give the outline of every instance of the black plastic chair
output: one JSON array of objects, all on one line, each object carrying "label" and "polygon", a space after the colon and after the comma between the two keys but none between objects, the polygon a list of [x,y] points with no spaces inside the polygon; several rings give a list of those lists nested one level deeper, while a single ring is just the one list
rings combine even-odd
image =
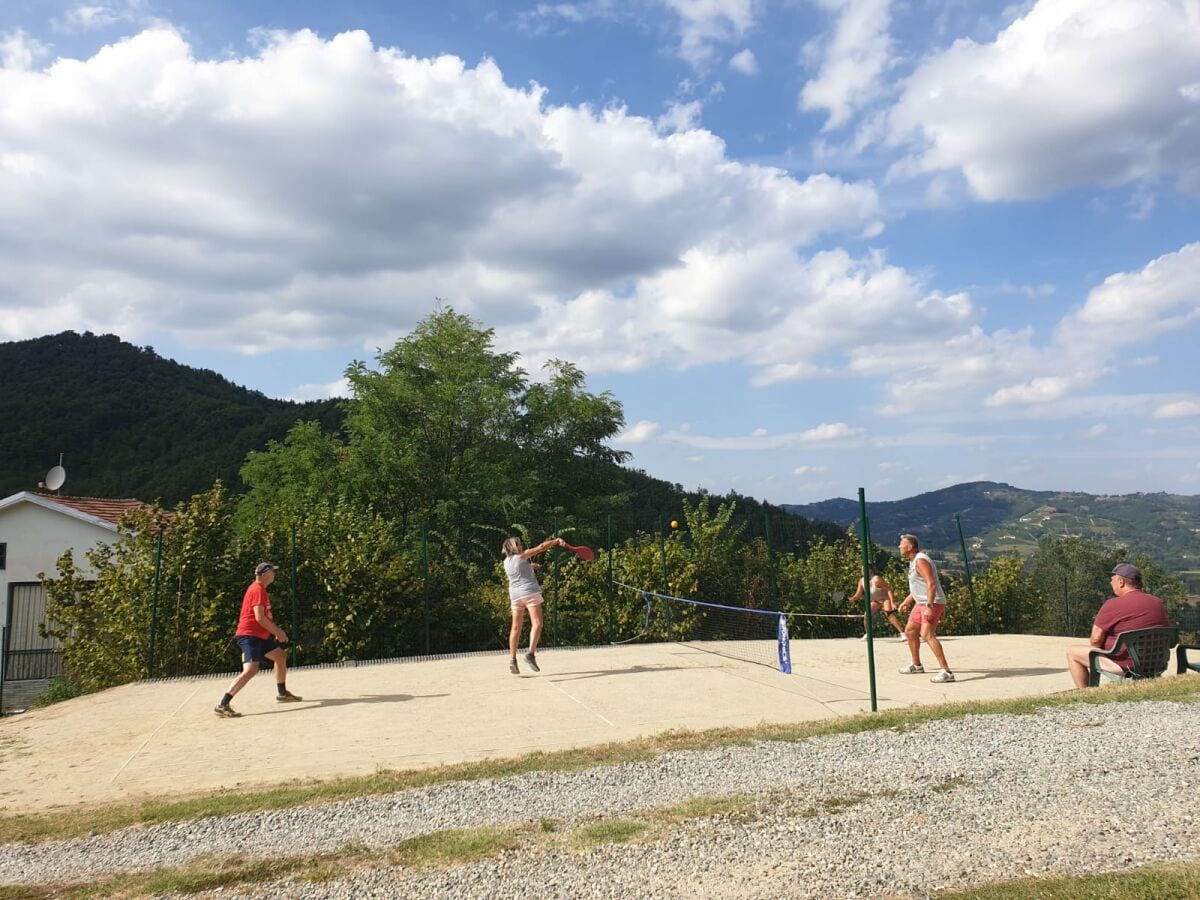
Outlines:
[{"label": "black plastic chair", "polygon": [[[1171,627],[1155,627],[1128,631],[1118,634],[1111,650],[1093,650],[1089,652],[1089,687],[1098,687],[1102,675],[1113,680],[1124,680],[1154,678],[1163,674],[1169,666],[1172,648],[1178,643],[1178,629]],[[1099,662],[1101,658],[1114,658],[1123,648],[1130,657],[1128,665],[1123,667],[1123,674],[1118,675],[1101,668]]]},{"label": "black plastic chair", "polygon": [[1177,675],[1183,675],[1189,670],[1200,672],[1200,659],[1193,661],[1189,661],[1187,657],[1187,652],[1192,651],[1200,653],[1200,646],[1193,646],[1180,643],[1176,649],[1177,671]]}]

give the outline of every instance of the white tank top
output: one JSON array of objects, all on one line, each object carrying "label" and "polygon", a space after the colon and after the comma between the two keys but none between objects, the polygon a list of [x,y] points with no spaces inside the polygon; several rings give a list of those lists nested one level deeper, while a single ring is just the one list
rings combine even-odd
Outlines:
[{"label": "white tank top", "polygon": [[927,561],[932,569],[936,592],[934,603],[943,605],[947,602],[944,591],[939,579],[936,566],[927,554],[922,551],[917,553],[909,563],[908,577],[910,592],[917,603],[928,605],[929,601],[927,594],[927,584],[917,571],[917,561],[923,559]]}]

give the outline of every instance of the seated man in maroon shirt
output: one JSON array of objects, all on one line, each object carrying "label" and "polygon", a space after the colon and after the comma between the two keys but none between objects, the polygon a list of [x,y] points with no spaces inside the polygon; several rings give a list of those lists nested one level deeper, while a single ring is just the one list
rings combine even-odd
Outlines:
[{"label": "seated man in maroon shirt", "polygon": [[[1162,600],[1143,591],[1142,576],[1138,567],[1128,563],[1121,563],[1114,568],[1110,579],[1115,595],[1102,605],[1096,616],[1088,645],[1074,645],[1067,649],[1068,667],[1076,688],[1088,686],[1089,654],[1092,649],[1110,650],[1115,642],[1116,636],[1122,632],[1151,627],[1165,627],[1169,625],[1166,608]],[[1099,661],[1101,668],[1120,675],[1131,662],[1127,653],[1123,652],[1112,659],[1101,657]]]}]

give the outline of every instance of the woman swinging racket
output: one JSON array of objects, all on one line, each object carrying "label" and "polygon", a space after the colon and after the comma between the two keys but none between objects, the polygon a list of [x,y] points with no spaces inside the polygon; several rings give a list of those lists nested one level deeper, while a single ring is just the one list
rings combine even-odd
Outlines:
[{"label": "woman swinging racket", "polygon": [[524,623],[525,609],[529,611],[531,625],[529,647],[524,659],[535,672],[540,671],[536,658],[536,652],[543,625],[543,597],[535,572],[541,566],[530,562],[531,558],[553,547],[566,546],[562,538],[548,539],[535,547],[525,550],[520,537],[509,537],[503,544],[504,566],[509,582],[512,622],[509,641],[510,657],[510,673],[520,674],[517,658],[517,652]]}]

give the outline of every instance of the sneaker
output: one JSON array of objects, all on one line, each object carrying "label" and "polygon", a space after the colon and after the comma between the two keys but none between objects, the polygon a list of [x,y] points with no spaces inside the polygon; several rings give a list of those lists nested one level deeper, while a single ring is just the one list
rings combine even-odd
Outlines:
[{"label": "sneaker", "polygon": [[219,705],[214,709],[214,713],[219,717],[226,718],[234,718],[241,717],[241,714],[232,709],[230,705]]},{"label": "sneaker", "polygon": [[899,674],[921,674],[925,671],[922,665],[919,664],[915,665],[911,664],[899,669]]},{"label": "sneaker", "polygon": [[515,675],[520,674],[519,666],[516,659],[512,658],[510,661],[509,672]]},{"label": "sneaker", "polygon": [[300,702],[303,698],[286,690],[282,695],[276,695],[276,701],[282,703]]},{"label": "sneaker", "polygon": [[868,638],[866,634],[860,637],[859,641],[866,641]]},{"label": "sneaker", "polygon": [[540,672],[540,668],[537,663],[534,653],[526,653],[524,657],[527,664],[536,672]]},{"label": "sneaker", "polygon": [[907,643],[907,638],[904,634],[899,634],[896,639],[895,639],[897,643]]},{"label": "sneaker", "polygon": [[942,668],[939,673],[933,676],[929,681],[936,683],[947,683],[956,681],[953,673]]}]

